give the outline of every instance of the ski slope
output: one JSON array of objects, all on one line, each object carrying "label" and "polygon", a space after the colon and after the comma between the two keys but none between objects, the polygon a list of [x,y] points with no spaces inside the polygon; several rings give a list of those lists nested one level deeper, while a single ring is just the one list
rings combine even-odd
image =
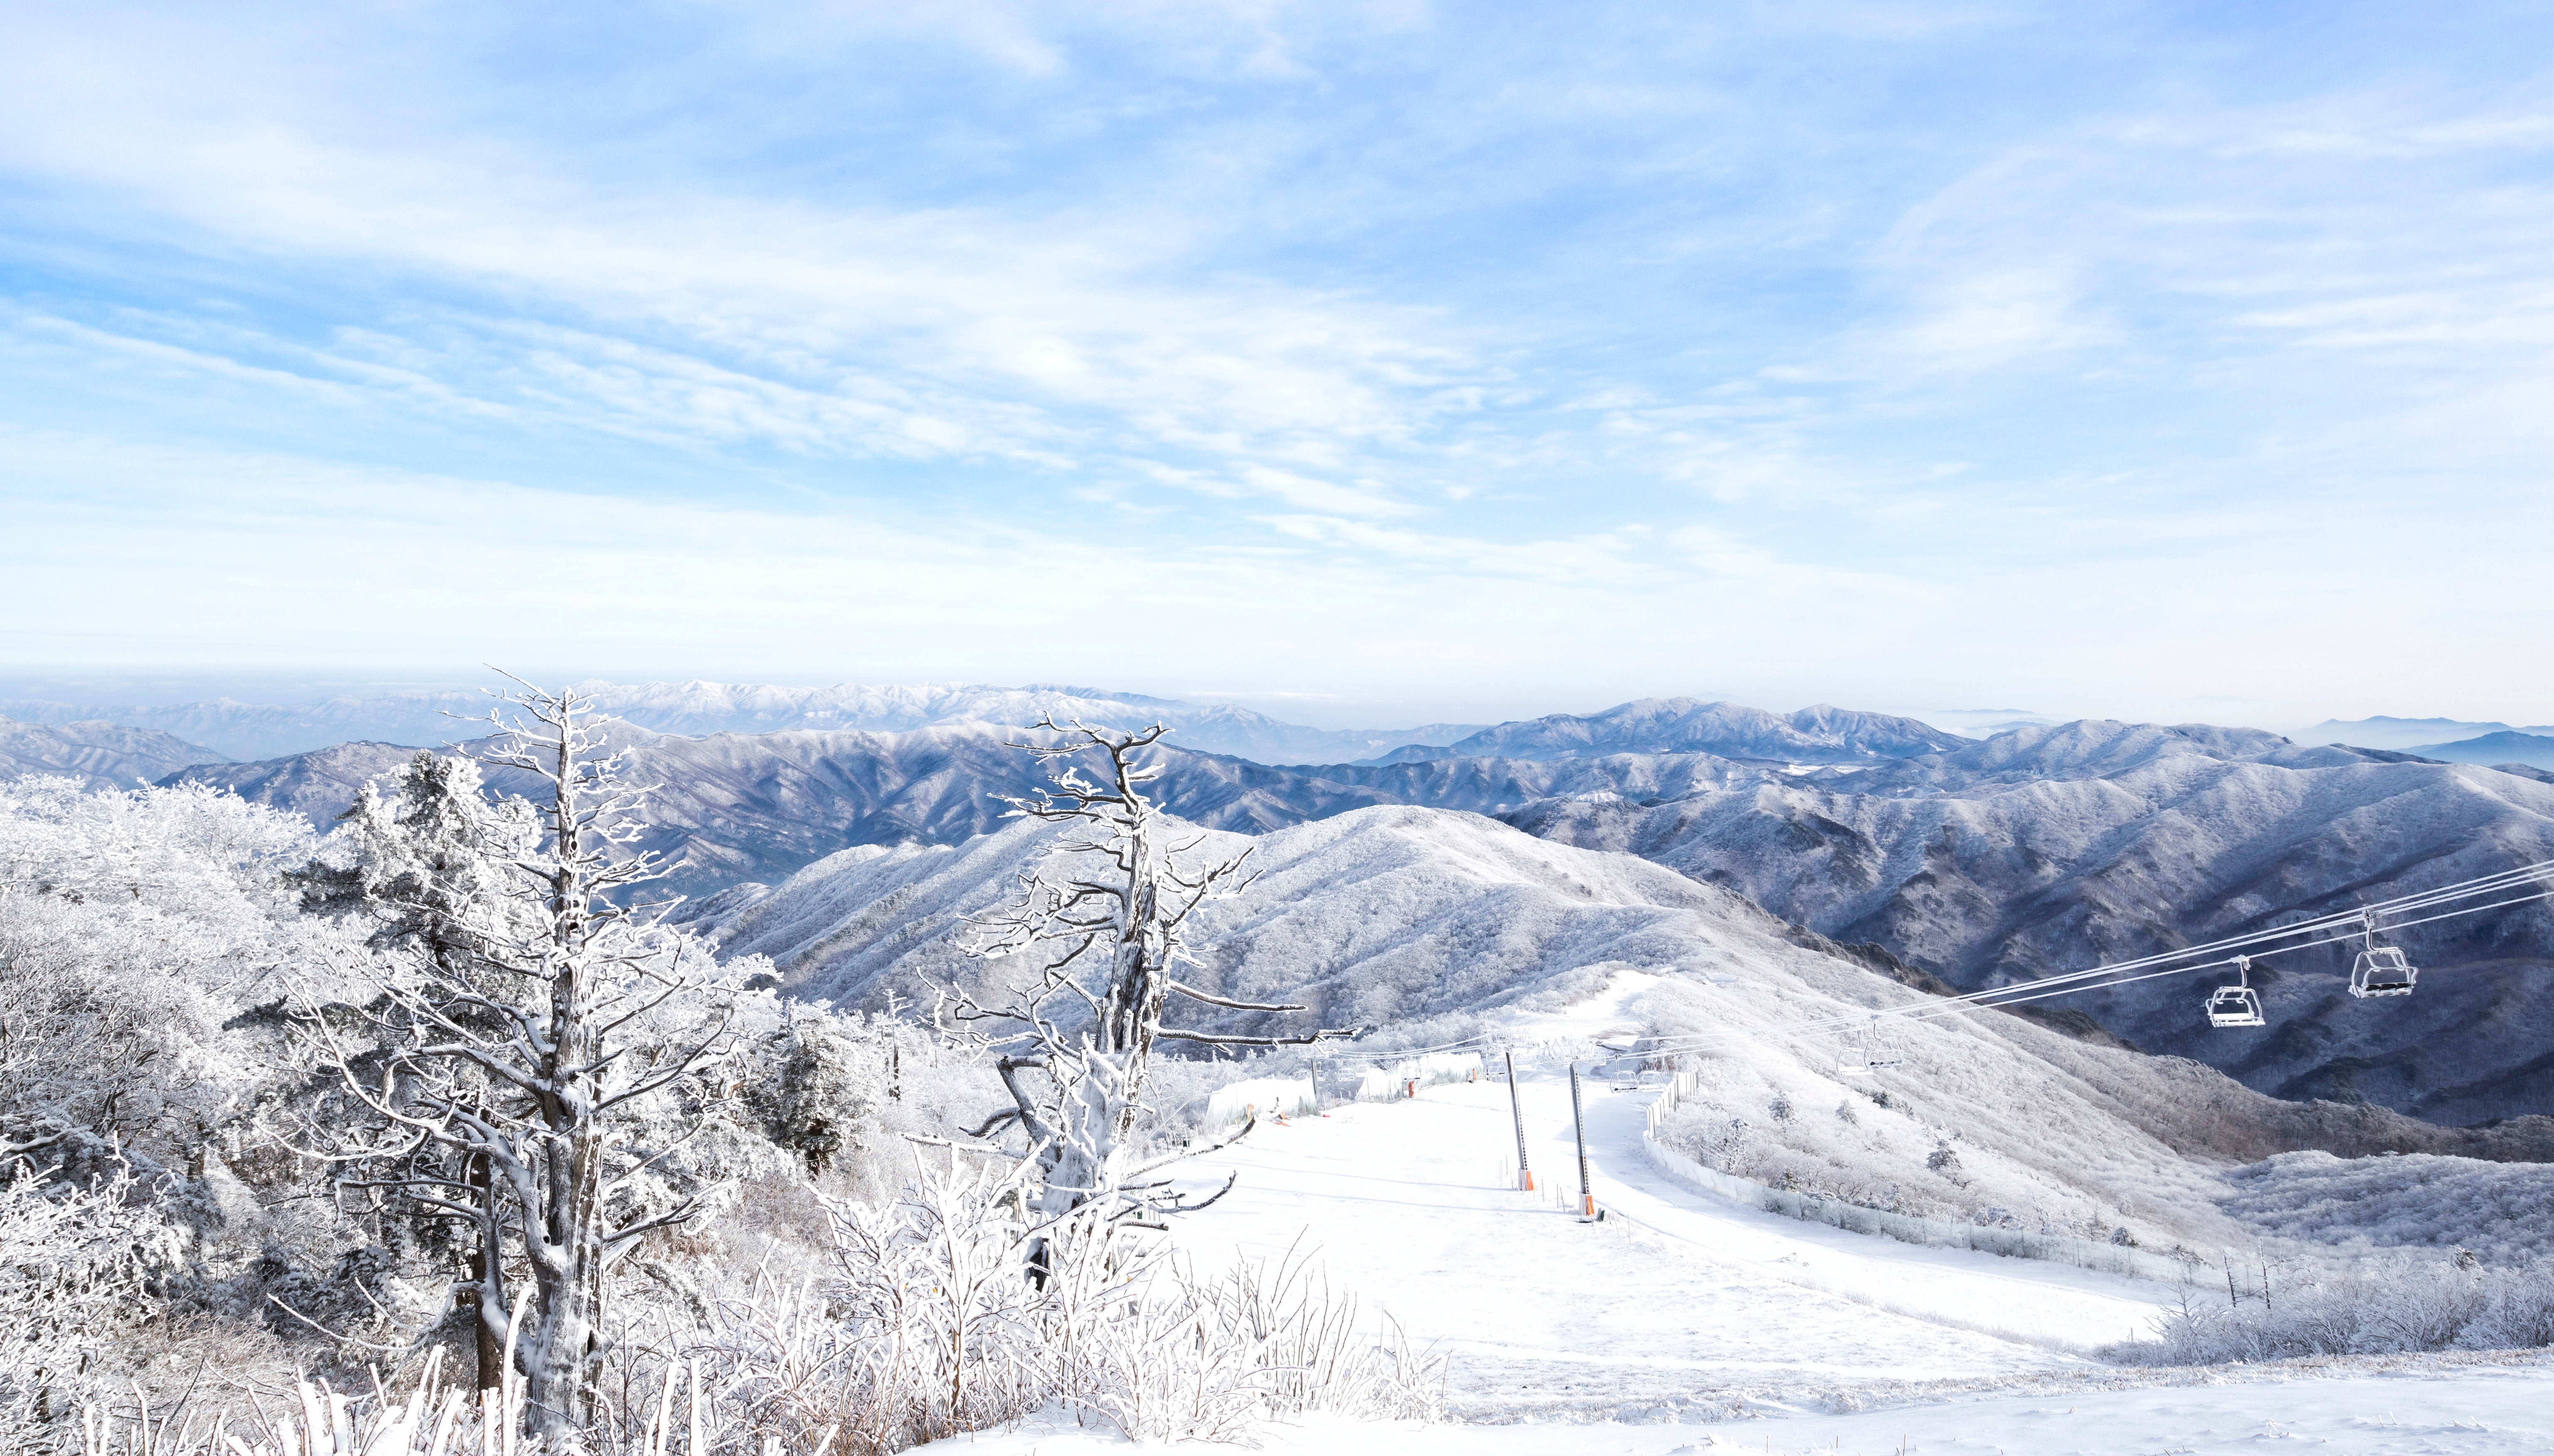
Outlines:
[{"label": "ski slope", "polygon": [[1601,1080],[1585,1087],[1593,1188],[1608,1217],[1596,1225],[1577,1220],[1567,1082],[1563,1075],[1520,1073],[1530,1161],[1544,1191],[1528,1195],[1509,1186],[1515,1144],[1506,1086],[1488,1081],[1425,1089],[1415,1100],[1347,1105],[1321,1117],[1261,1126],[1239,1145],[1184,1166],[1184,1183],[1240,1176],[1233,1195],[1180,1225],[1180,1241],[1203,1264],[1282,1256],[1300,1242],[1335,1283],[1449,1357],[1452,1407],[1465,1418],[1639,1415],[1668,1400],[1727,1409],[1951,1382],[1991,1382],[2092,1367],[2081,1351],[2141,1329],[2169,1289],[2075,1268],[1896,1243],[1783,1218],[1684,1191],[1650,1168],[1639,1149],[1648,1092],[1611,1092]]},{"label": "ski slope", "polygon": [[[2214,1456],[2302,1447],[2372,1456],[2554,1451],[2554,1355],[2395,1357],[2198,1372],[2119,1370],[2080,1352],[2125,1335],[2178,1289],[2063,1266],[1908,1245],[1795,1221],[1688,1192],[1653,1172],[1638,1150],[1647,1100],[1657,1093],[1585,1085],[1592,1186],[1608,1217],[1579,1222],[1567,1079],[1550,1072],[1520,1075],[1530,1160],[1546,1192],[1513,1190],[1514,1133],[1503,1083],[1457,1084],[1258,1128],[1241,1143],[1184,1166],[1183,1183],[1205,1190],[1238,1174],[1231,1196],[1177,1225],[1180,1244],[1201,1264],[1301,1255],[1448,1361],[1449,1424],[1355,1423],[1318,1417],[1265,1431],[1263,1450],[1299,1456],[1701,1456],[1710,1453]],[[1127,1447],[1104,1423],[1051,1411],[1015,1429],[948,1439],[923,1449],[947,1456],[1096,1456]]]}]

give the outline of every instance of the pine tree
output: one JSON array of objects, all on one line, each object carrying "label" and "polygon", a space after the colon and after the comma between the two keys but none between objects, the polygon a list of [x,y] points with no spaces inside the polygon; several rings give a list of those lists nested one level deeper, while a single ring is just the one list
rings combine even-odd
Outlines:
[{"label": "pine tree", "polygon": [[[638,898],[668,869],[653,853],[632,852],[646,790],[626,781],[584,697],[525,686],[506,699],[518,717],[491,716],[505,734],[479,758],[538,782],[537,803],[490,805],[479,792],[475,767],[446,760],[411,763],[397,815],[358,805],[357,836],[372,836],[383,882],[371,891],[394,949],[367,967],[376,1000],[363,1010],[305,1004],[302,1025],[319,1064],[334,1075],[365,1125],[329,1131],[328,1155],[357,1169],[348,1185],[378,1189],[420,1216],[451,1220],[477,1233],[473,1277],[459,1288],[476,1308],[484,1352],[512,1340],[526,1381],[528,1426],[557,1445],[574,1438],[603,1350],[608,1274],[649,1231],[684,1223],[698,1210],[703,1189],[666,1183],[666,1158],[713,1116],[712,1074],[731,1052],[736,986],[699,942],[662,921],[672,902]],[[519,1329],[504,1271],[511,1260],[527,1267],[533,1288]]]}]

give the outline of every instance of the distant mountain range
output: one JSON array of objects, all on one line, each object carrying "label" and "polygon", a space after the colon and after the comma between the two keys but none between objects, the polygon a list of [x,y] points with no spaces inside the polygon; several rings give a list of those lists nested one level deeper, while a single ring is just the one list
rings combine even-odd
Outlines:
[{"label": "distant mountain range", "polygon": [[2422,745],[2411,750],[2422,756],[2442,761],[2492,765],[2514,763],[2542,769],[2554,769],[2554,728],[2532,731],[2500,731],[2463,740]]},{"label": "distant mountain range", "polygon": [[[1046,683],[1017,688],[947,684],[803,688],[695,682],[624,685],[597,681],[579,684],[600,711],[658,733],[697,735],[810,729],[884,732],[969,724],[1026,725],[1045,714],[1131,727],[1161,722],[1172,726],[1182,746],[1278,763],[1339,762],[1367,758],[1409,743],[1450,743],[1479,729],[1479,725],[1440,724],[1402,729],[1321,729],[1284,723],[1233,705],[1203,705]],[[359,741],[434,746],[479,735],[494,700],[484,694],[450,692],[340,697],[293,705],[255,705],[224,699],[171,706],[112,708],[35,700],[0,701],[0,715],[41,726],[99,720],[167,732],[238,760],[264,760]]]},{"label": "distant mountain range", "polygon": [[[1165,745],[1160,788],[1166,808],[1205,829],[1260,836],[1372,808],[1457,810],[1501,820],[1556,843],[1631,853],[1700,882],[1730,887],[1782,917],[1843,943],[1871,943],[1920,976],[1965,989],[2141,954],[2554,856],[2554,771],[2442,762],[2395,747],[2310,745],[2254,729],[2097,722],[2025,727],[1977,743],[1907,719],[1818,708],[1792,715],[1669,698],[1465,731],[1445,744],[1394,744],[1376,761],[1282,765]],[[2179,978],[2063,1000],[2056,1019],[2222,1067],[2264,1092],[2373,1102],[2460,1124],[2554,1106],[2554,917],[2538,902],[2406,931],[2402,943],[2430,972],[2411,1000],[2371,1005],[2339,995],[2335,952],[2270,960],[2260,977],[2273,1025],[2258,1034],[2215,1032],[2197,1018],[2198,987]],[[975,843],[1004,827],[995,795],[1033,786],[1017,728],[968,722],[891,730],[823,729],[676,734],[632,725],[617,731],[640,776],[657,782],[650,846],[687,860],[676,887],[731,906],[821,862]],[[350,742],[260,762],[181,765],[174,779],[220,783],[324,822],[412,748]],[[859,711],[911,718],[1069,704],[1126,723],[1159,700],[993,689],[897,690]],[[655,703],[658,716],[808,712],[802,699],[720,699],[684,690]]]},{"label": "distant mountain range", "polygon": [[225,761],[222,754],[160,731],[95,721],[74,721],[57,725],[41,725],[0,718],[0,780],[30,773],[75,776],[91,789],[135,787],[138,783],[153,782],[188,765]]},{"label": "distant mountain range", "polygon": [[1709,753],[1729,759],[1776,764],[1857,764],[1954,750],[1975,740],[1906,718],[1854,712],[1821,705],[1784,716],[1732,703],[1671,698],[1638,700],[1589,716],[1558,715],[1486,728],[1444,746],[1413,744],[1384,755],[1385,762],[1466,757],[1544,760],[1599,757],[1623,753]]},{"label": "distant mountain range", "polygon": [[[628,750],[637,781],[657,784],[646,811],[653,827],[643,846],[689,862],[672,883],[686,893],[709,894],[742,880],[776,880],[817,859],[853,845],[955,844],[999,828],[1004,807],[995,796],[1028,792],[1042,782],[1028,757],[1010,744],[1028,735],[1025,729],[977,724],[887,732],[794,730],[682,737],[622,724],[610,730],[613,743]],[[1195,824],[1253,835],[1365,807],[1414,803],[1498,815],[1550,798],[1577,795],[1654,799],[1776,780],[1781,773],[1705,754],[1624,754],[1581,760],[1442,759],[1418,763],[1289,768],[1170,746],[1165,740],[1158,791],[1165,806]],[[297,811],[322,829],[351,804],[363,781],[388,777],[419,750],[391,744],[352,743],[261,762],[200,764],[174,773],[168,781],[221,784],[252,800]],[[534,785],[500,769],[489,780],[503,792],[529,792]]]},{"label": "distant mountain range", "polygon": [[2377,717],[2356,721],[2330,720],[2290,734],[2300,741],[2311,743],[2343,743],[2349,745],[2425,753],[2428,748],[2454,744],[2490,734],[2512,732],[2535,735],[2554,735],[2554,725],[2519,728],[2503,723],[2477,723],[2438,718],[2412,719]]}]

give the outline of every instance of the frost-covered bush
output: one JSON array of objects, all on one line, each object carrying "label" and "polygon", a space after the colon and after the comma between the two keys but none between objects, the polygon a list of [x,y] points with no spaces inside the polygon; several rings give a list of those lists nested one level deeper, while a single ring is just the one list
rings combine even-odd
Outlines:
[{"label": "frost-covered bush", "polygon": [[22,1161],[0,1177],[0,1450],[33,1450],[50,1420],[101,1393],[97,1356],[115,1333],[145,1312],[145,1276],[172,1255],[174,1238],[162,1220],[135,1201],[129,1178],[119,1177],[90,1190],[63,1183]]},{"label": "frost-covered bush", "polygon": [[2242,1282],[2222,1295],[2202,1286],[2181,1291],[2176,1306],[2157,1319],[2153,1337],[2111,1347],[2101,1353],[2118,1364],[2190,1365],[2324,1355],[2360,1355],[2463,1349],[2536,1348],[2554,1344],[2554,1262],[2508,1270],[2397,1259],[2322,1274],[2273,1272],[2258,1282]]},{"label": "frost-covered bush", "polygon": [[877,1456],[947,1435],[1002,1423],[1059,1400],[1143,1440],[1235,1439],[1265,1416],[1319,1410],[1386,1418],[1433,1413],[1435,1373],[1395,1341],[1380,1345],[1357,1330],[1353,1301],[1335,1297],[1301,1263],[1241,1267],[1220,1278],[1200,1278],[1138,1231],[1101,1229],[1087,1216],[1054,1243],[1046,1280],[1028,1279],[1028,1244],[1034,1232],[1013,1178],[991,1172],[926,1171],[898,1201],[880,1206],[837,1206],[836,1276],[822,1288],[781,1289],[766,1283],[715,1303],[705,1324],[679,1342],[680,1359],[703,1361],[730,1425],[792,1449],[813,1449],[829,1431],[855,1456]]},{"label": "frost-covered bush", "polygon": [[298,914],[284,874],[310,854],[313,839],[300,821],[201,785],[87,794],[74,779],[29,776],[0,786],[0,1142],[48,1158],[80,1157],[83,1144],[108,1144],[145,1171],[187,1163],[219,1127],[275,1081],[274,1038],[232,1021],[256,1002],[282,995],[274,977],[329,929]]},{"label": "frost-covered bush", "polygon": [[2416,1154],[2344,1159],[2320,1152],[2283,1154],[2231,1172],[2227,1177],[2231,1191],[2221,1204],[2232,1215],[2264,1234],[2285,1239],[2368,1251],[2408,1247],[2467,1249],[2490,1265],[2520,1265],[2554,1256],[2554,1166]]},{"label": "frost-covered bush", "polygon": [[1776,1188],[1897,1214],[2105,1241],[2119,1228],[2118,1213],[2066,1185],[1967,1143],[1955,1143],[1956,1133],[1924,1119],[1906,1095],[1879,1091],[1840,1098],[1832,1118],[1801,1117],[1799,1111],[1813,1085],[1736,1059],[1712,1058],[1691,1064],[1697,1091],[1665,1118],[1657,1134],[1666,1146],[1713,1170]]}]

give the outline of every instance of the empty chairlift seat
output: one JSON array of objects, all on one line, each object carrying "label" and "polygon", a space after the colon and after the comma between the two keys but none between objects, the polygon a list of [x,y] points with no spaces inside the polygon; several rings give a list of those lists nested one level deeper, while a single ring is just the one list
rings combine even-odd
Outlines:
[{"label": "empty chairlift seat", "polygon": [[1857,1037],[1851,1037],[1839,1054],[1838,1071],[1845,1074],[1863,1074],[1904,1065],[1903,1048],[1894,1036],[1885,1030],[1881,1018],[1875,1016],[1866,1030]]},{"label": "empty chairlift seat", "polygon": [[2261,1027],[2266,1024],[2259,992],[2249,986],[2250,957],[2239,955],[2233,959],[2240,976],[2236,985],[2217,987],[2207,998],[2205,1009],[2210,1025],[2219,1028]]},{"label": "empty chairlift seat", "polygon": [[2418,970],[2410,964],[2401,949],[2378,943],[2374,915],[2363,915],[2367,947],[2358,954],[2353,967],[2349,989],[2354,998],[2408,995],[2413,992]]},{"label": "empty chairlift seat", "polygon": [[2350,989],[2353,996],[2362,998],[2408,995],[2414,991],[2418,968],[2410,965],[2402,950],[2389,946],[2375,946],[2360,952],[2353,968]]}]

